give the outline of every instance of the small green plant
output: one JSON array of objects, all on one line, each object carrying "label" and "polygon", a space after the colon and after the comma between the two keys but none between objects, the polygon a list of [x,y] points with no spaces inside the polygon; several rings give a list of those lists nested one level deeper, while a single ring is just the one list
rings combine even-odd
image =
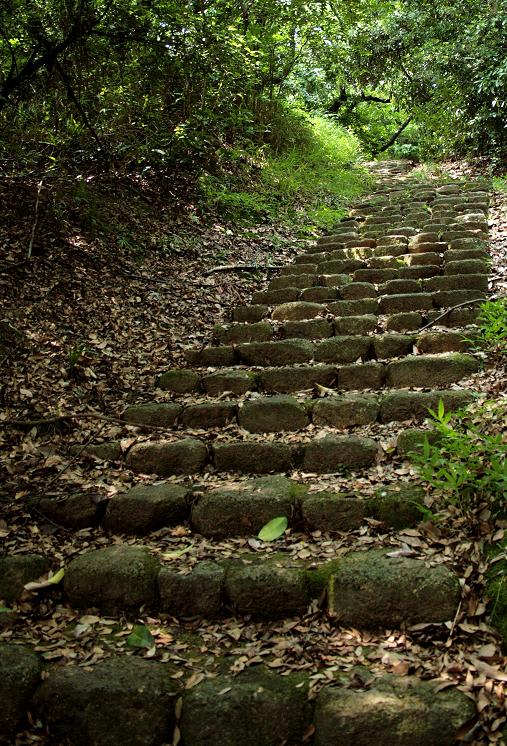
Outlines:
[{"label": "small green plant", "polygon": [[478,330],[472,341],[474,345],[477,349],[485,349],[489,352],[503,355],[507,355],[507,298],[487,301],[481,305],[478,318]]},{"label": "small green plant", "polygon": [[423,478],[434,488],[442,491],[448,501],[466,511],[485,501],[489,503],[495,513],[505,512],[507,492],[507,436],[505,432],[505,417],[507,413],[507,399],[470,404],[466,409],[454,413],[446,412],[441,400],[436,411],[430,410],[431,422],[439,437],[432,445],[426,437],[422,453],[413,453],[411,457]]},{"label": "small green plant", "polygon": [[84,354],[85,350],[85,346],[83,344],[74,346],[68,353],[67,356],[67,366],[69,371],[72,371],[80,361]]}]

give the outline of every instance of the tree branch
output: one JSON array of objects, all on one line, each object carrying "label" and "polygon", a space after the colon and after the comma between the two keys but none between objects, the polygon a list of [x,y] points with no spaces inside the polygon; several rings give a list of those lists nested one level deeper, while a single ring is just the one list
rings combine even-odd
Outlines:
[{"label": "tree branch", "polygon": [[390,137],[388,141],[379,148],[373,151],[373,155],[377,155],[386,151],[398,138],[410,123],[413,118],[412,113],[403,123],[394,134]]}]

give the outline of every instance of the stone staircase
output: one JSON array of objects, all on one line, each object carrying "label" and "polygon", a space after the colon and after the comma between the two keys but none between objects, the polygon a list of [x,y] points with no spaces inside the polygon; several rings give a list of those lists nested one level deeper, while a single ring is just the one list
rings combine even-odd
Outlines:
[{"label": "stone staircase", "polygon": [[[398,463],[421,442],[423,418],[443,400],[446,410],[458,409],[473,398],[473,376],[480,366],[471,349],[478,300],[488,295],[488,192],[482,183],[452,182],[438,185],[409,180],[403,161],[371,165],[379,180],[378,190],[351,207],[350,216],[271,280],[267,289],[254,294],[252,304],[234,309],[230,323],[216,326],[210,346],[185,351],[188,367],[163,372],[149,401],[127,407],[123,420],[139,428],[140,438],[126,452],[124,465],[135,474],[163,477],[153,484],[143,478],[136,486],[97,506],[81,495],[61,503],[45,497],[38,508],[60,523],[77,529],[97,525],[113,540],[101,548],[79,553],[66,567],[62,600],[76,610],[94,609],[105,615],[167,615],[171,619],[203,618],[225,624],[232,618],[254,620],[260,640],[266,624],[292,618],[295,628],[309,612],[337,627],[361,630],[397,630],[420,624],[443,626],[459,614],[460,579],[444,560],[427,561],[354,542],[367,522],[399,531],[418,524],[426,493],[416,482],[390,481],[371,490],[329,488],[335,478],[341,487],[383,464]],[[330,686],[314,691],[304,673],[260,665],[240,671],[226,665],[190,687],[180,687],[177,657],[164,662],[123,655],[87,668],[54,667],[39,687],[40,663],[33,653],[5,645],[0,670],[17,665],[27,683],[19,695],[19,707],[3,725],[7,732],[35,692],[35,706],[59,744],[182,744],[186,746],[266,746],[312,743],[316,746],[377,744],[426,746],[454,743],[457,730],[473,716],[473,706],[460,690],[439,689],[415,676],[376,675],[368,682],[350,668],[342,681],[330,674]],[[325,558],[294,551],[281,540],[267,553],[255,536],[269,520],[285,515],[290,530],[308,535],[317,547],[322,538],[356,531],[340,550]],[[166,562],[138,538],[185,524],[187,539],[207,539],[208,557],[195,561]],[[33,555],[5,558],[0,593],[12,602],[25,583],[45,570]],[[250,537],[239,552],[221,554],[220,541]],[[330,656],[339,668],[340,652]],[[317,487],[324,474],[328,487]],[[107,453],[118,456],[113,443]]]}]

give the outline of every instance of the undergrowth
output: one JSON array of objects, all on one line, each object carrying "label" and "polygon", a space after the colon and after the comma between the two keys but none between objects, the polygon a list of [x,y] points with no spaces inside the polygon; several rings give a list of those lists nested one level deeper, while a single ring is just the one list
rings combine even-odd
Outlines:
[{"label": "undergrowth", "polygon": [[248,223],[276,220],[286,224],[304,225],[309,231],[318,228],[329,229],[346,214],[346,203],[372,186],[372,179],[360,165],[361,150],[358,139],[343,128],[322,116],[309,117],[300,112],[294,112],[293,117],[296,124],[296,134],[290,147],[276,153],[266,151],[264,160],[260,165],[255,179],[236,176],[224,181],[223,176],[205,175],[199,180],[204,202],[230,220]]},{"label": "undergrowth", "polygon": [[505,419],[507,415],[507,399],[493,400],[480,400],[455,413],[446,412],[442,400],[436,411],[430,410],[431,423],[438,437],[432,444],[426,437],[421,453],[411,454],[421,476],[434,488],[442,492],[446,499],[466,512],[486,501],[496,514],[504,514],[507,495],[507,434],[505,430]]}]

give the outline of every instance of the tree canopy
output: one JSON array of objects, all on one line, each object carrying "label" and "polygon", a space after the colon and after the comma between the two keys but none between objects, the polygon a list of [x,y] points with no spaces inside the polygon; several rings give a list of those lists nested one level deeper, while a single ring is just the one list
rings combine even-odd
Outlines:
[{"label": "tree canopy", "polygon": [[267,148],[277,151],[297,144],[300,119],[294,117],[295,109],[325,113],[355,131],[373,154],[391,145],[406,154],[485,154],[501,162],[506,153],[507,49],[507,0],[444,0],[436,5],[428,0],[357,0],[345,3],[328,0],[5,0],[0,9],[0,134],[3,170],[116,168],[139,170],[179,168],[191,172],[248,164]]}]

